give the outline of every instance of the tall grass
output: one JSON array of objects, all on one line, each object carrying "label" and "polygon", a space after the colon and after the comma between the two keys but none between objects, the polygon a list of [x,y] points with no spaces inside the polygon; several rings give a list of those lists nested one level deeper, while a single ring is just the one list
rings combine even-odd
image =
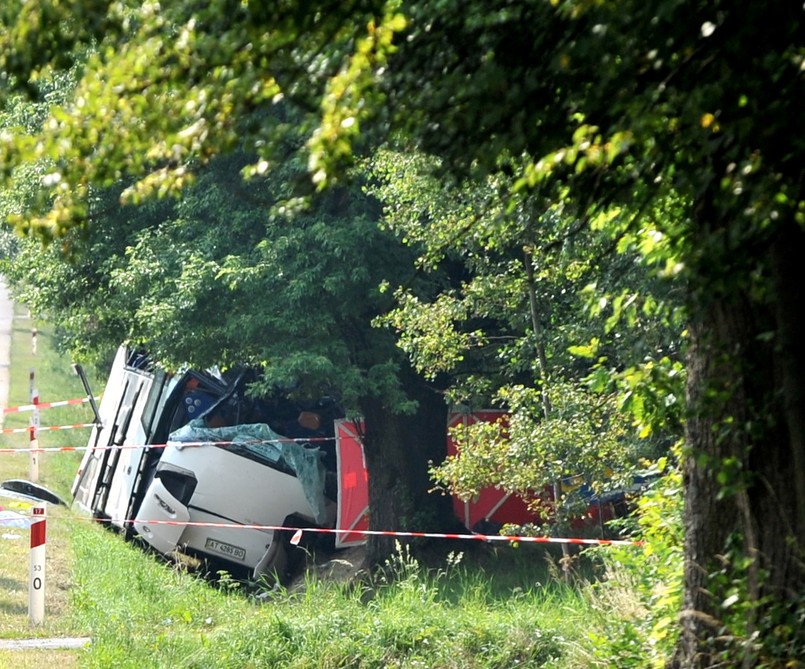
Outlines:
[{"label": "tall grass", "polygon": [[[388,576],[362,586],[318,580],[309,576],[303,589],[293,593],[277,589],[261,600],[225,583],[217,589],[191,575],[165,565],[122,541],[110,542],[108,534],[85,525],[74,536],[77,558],[73,600],[79,625],[90,630],[94,640],[83,667],[230,669],[253,667],[330,668],[442,667],[446,668],[573,667],[572,647],[584,637],[588,611],[583,599],[572,587],[554,582],[546,585],[536,583],[501,596],[493,575],[472,567],[447,562],[442,570],[427,570],[402,550],[388,566]],[[522,571],[523,583],[529,581],[528,571]],[[539,564],[532,565],[536,571],[546,572]]]}]

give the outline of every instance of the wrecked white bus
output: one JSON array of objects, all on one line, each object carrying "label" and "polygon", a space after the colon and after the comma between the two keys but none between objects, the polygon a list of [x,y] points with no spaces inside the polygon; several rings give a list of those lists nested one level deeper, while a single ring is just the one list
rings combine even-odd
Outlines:
[{"label": "wrecked white bus", "polygon": [[225,568],[255,576],[283,569],[285,557],[282,542],[272,529],[249,529],[237,526],[333,527],[336,516],[336,490],[333,421],[341,416],[334,402],[326,399],[304,406],[282,398],[259,400],[246,396],[247,372],[226,376],[196,371],[168,375],[144,356],[120,347],[101,400],[96,424],[72,487],[74,506],[132,538],[135,534],[160,553],[171,554],[178,551],[222,564]]}]

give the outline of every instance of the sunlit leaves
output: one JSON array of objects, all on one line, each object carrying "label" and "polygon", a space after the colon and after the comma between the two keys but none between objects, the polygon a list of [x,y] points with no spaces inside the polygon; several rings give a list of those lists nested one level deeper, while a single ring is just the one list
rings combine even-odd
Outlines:
[{"label": "sunlit leaves", "polygon": [[634,438],[630,438],[627,424],[619,417],[614,396],[590,393],[573,383],[553,383],[548,390],[553,410],[550,416],[544,417],[542,392],[538,389],[512,385],[500,391],[499,398],[512,412],[503,423],[478,423],[455,430],[453,434],[459,453],[432,470],[438,481],[462,498],[469,499],[485,486],[496,486],[527,498],[544,496],[547,489],[552,495],[554,483],[562,481],[562,492],[556,508],[559,522],[566,522],[578,512],[582,494],[591,490],[599,492],[622,484],[624,479],[616,476],[630,471],[636,462]]},{"label": "sunlit leaves", "polygon": [[[0,35],[0,44],[7,45],[6,65],[16,52],[15,30],[60,34],[65,57],[81,60],[74,95],[53,109],[41,129],[30,129],[32,141],[19,132],[6,144],[4,162],[9,168],[45,158],[58,164],[60,181],[42,183],[42,194],[30,208],[24,225],[58,235],[86,221],[87,211],[83,201],[89,187],[108,187],[123,178],[136,178],[123,197],[134,202],[153,195],[175,195],[190,182],[192,171],[218,153],[226,153],[245,141],[262,156],[264,165],[283,146],[288,130],[271,110],[285,98],[315,99],[325,80],[336,72],[358,27],[346,20],[351,8],[346,5],[333,14],[268,12],[258,7],[221,0],[210,3],[191,2],[163,5],[152,2],[109,5],[100,2],[77,8],[75,3],[26,3],[27,13],[9,14],[2,25],[9,31]],[[385,19],[371,25],[371,11],[366,14],[370,34],[357,47],[354,72],[362,72],[367,57],[379,68],[391,46],[393,34],[405,25],[400,16],[390,9]],[[55,73],[66,64],[45,49],[31,59],[14,61],[22,79],[7,82],[9,86],[26,82],[35,73],[37,93],[45,80],[36,63],[53,63]],[[358,116],[367,108],[360,98],[371,93],[369,83],[353,96]],[[303,72],[314,60],[322,66],[318,73]],[[353,127],[345,118],[338,122],[338,133]],[[302,131],[305,120],[300,114],[297,129]],[[353,141],[358,128],[356,123],[347,143]],[[352,79],[342,90],[352,89]]]},{"label": "sunlit leaves", "polygon": [[314,182],[322,188],[335,172],[351,162],[353,146],[361,132],[362,121],[373,115],[383,102],[382,96],[378,94],[376,81],[382,74],[387,64],[389,55],[394,51],[393,42],[396,34],[405,29],[406,21],[396,2],[386,8],[386,13],[379,22],[370,22],[366,29],[366,34],[358,38],[355,49],[343,70],[329,80],[321,102],[322,109],[321,122],[311,138],[309,168]]},{"label": "sunlit leaves", "polygon": [[537,160],[526,165],[522,176],[514,185],[515,192],[525,189],[533,189],[559,172],[559,179],[563,176],[560,168],[565,167],[570,169],[576,174],[580,174],[587,170],[593,170],[614,165],[618,156],[628,151],[632,140],[630,131],[615,132],[611,137],[605,138],[601,135],[597,126],[582,124],[573,132],[570,143],[546,154]]},{"label": "sunlit leaves", "polygon": [[408,355],[417,370],[427,377],[434,378],[438,373],[456,372],[456,366],[464,360],[465,353],[471,348],[486,345],[486,335],[480,330],[470,332],[458,326],[469,317],[466,304],[450,294],[440,294],[434,302],[424,303],[411,294],[399,291],[397,295],[398,306],[388,315],[376,320],[377,325],[393,327],[399,334],[399,345]]},{"label": "sunlit leaves", "polygon": [[632,416],[634,425],[640,438],[645,438],[657,433],[679,433],[683,426],[685,406],[684,401],[684,387],[685,377],[683,365],[680,361],[663,357],[657,360],[647,360],[640,364],[626,370],[618,376],[623,388],[618,405]]}]

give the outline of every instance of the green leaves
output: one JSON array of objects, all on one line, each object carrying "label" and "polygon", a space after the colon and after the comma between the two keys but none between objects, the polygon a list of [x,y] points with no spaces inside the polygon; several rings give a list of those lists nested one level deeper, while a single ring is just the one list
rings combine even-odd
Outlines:
[{"label": "green leaves", "polygon": [[398,345],[406,352],[417,370],[427,378],[433,379],[440,373],[454,373],[469,349],[486,345],[486,335],[481,331],[467,332],[461,325],[468,317],[467,306],[454,296],[446,294],[439,295],[433,303],[424,303],[409,293],[398,291],[396,295],[397,305],[392,312],[375,320],[375,325],[393,327],[399,334]]},{"label": "green leaves", "polygon": [[[301,24],[260,24],[258,13],[243,5],[235,7],[226,2],[206,3],[189,2],[165,7],[147,1],[124,8],[97,3],[70,15],[73,3],[36,3],[7,22],[9,26],[24,31],[35,25],[43,35],[59,26],[72,27],[65,40],[65,54],[74,46],[81,63],[72,97],[53,109],[32,142],[17,133],[6,147],[5,162],[13,167],[45,158],[58,164],[59,181],[42,183],[46,196],[39,207],[30,209],[28,226],[58,235],[86,219],[84,200],[90,187],[108,187],[123,178],[135,178],[123,194],[124,202],[141,202],[145,197],[174,195],[192,182],[192,171],[215,155],[232,151],[240,141],[267,160],[284,146],[288,129],[273,111],[278,102],[297,93],[297,83],[304,78],[307,87],[317,88],[316,81],[336,71],[339,63],[329,61],[352,36],[349,27],[332,34],[331,28],[343,19],[332,15],[316,24],[299,17]],[[373,50],[380,63],[401,20],[392,11],[385,21],[371,31],[374,47],[360,46],[358,52],[364,56]],[[322,72],[314,78],[301,72],[312,57],[321,57]],[[27,81],[35,61],[19,62],[21,81]],[[42,23],[49,12],[64,12],[65,19]],[[95,29],[106,24],[116,25],[95,40]],[[45,51],[35,56],[46,61],[54,55]],[[54,58],[52,65],[59,69],[65,64]],[[300,115],[298,129],[304,130],[305,120]],[[81,45],[92,42],[91,51]],[[37,87],[46,80],[38,76]],[[4,36],[13,41],[12,31]]]},{"label": "green leaves", "polygon": [[594,337],[588,345],[577,345],[569,346],[568,350],[572,355],[589,359],[593,359],[597,354],[599,348],[600,340]]},{"label": "green leaves", "polygon": [[539,500],[560,480],[562,492],[553,509],[555,521],[561,525],[585,512],[586,504],[581,496],[583,484],[595,492],[616,489],[627,481],[637,461],[635,440],[629,438],[627,425],[617,410],[614,395],[589,394],[580,384],[554,382],[547,388],[552,409],[548,417],[544,415],[544,397],[540,389],[511,385],[500,390],[497,397],[511,412],[507,418],[496,423],[478,423],[455,430],[452,435],[457,444],[458,455],[449,457],[442,465],[431,468],[436,480],[459,497],[470,498],[485,487],[494,486],[516,493],[528,500]]},{"label": "green leaves", "polygon": [[370,21],[363,36],[358,37],[354,51],[341,71],[328,81],[321,103],[321,121],[309,142],[310,151],[309,168],[314,183],[321,189],[337,173],[352,162],[353,146],[360,135],[363,122],[369,119],[384,102],[384,96],[377,91],[377,83],[387,65],[389,56],[395,51],[394,38],[408,26],[405,16],[399,12],[399,2],[391,2],[385,9],[385,14],[378,22]]},{"label": "green leaves", "polygon": [[[592,596],[594,601],[609,602],[618,596],[620,590],[627,587],[631,597],[637,597],[638,610],[623,611],[617,616],[606,615],[606,634],[598,639],[597,657],[622,667],[664,667],[672,655],[679,632],[678,619],[683,600],[683,556],[682,479],[680,465],[662,457],[654,465],[654,473],[660,475],[643,495],[635,499],[636,511],[633,518],[633,538],[645,542],[638,548],[616,547],[601,554],[608,577],[596,584]],[[674,459],[679,458],[679,448],[674,448]]]}]

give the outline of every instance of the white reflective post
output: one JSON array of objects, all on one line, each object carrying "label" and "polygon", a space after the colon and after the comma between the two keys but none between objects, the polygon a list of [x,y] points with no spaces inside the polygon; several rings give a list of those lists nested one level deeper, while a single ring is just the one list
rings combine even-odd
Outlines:
[{"label": "white reflective post", "polygon": [[46,551],[46,506],[44,503],[33,507],[30,531],[30,569],[29,592],[29,625],[38,625],[43,623],[45,614],[45,581],[46,573],[45,569]]}]

